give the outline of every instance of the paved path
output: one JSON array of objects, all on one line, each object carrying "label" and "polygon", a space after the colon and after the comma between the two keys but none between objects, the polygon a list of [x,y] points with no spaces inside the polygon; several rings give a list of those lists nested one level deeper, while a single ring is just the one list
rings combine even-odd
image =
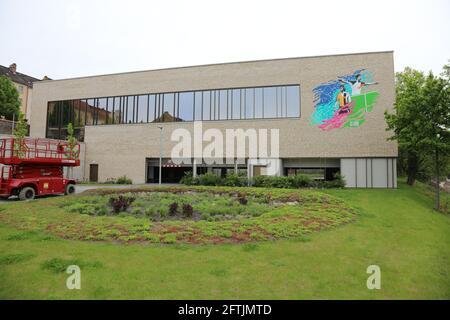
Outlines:
[{"label": "paved path", "polygon": [[[148,186],[156,187],[160,185],[156,183],[152,183],[154,184],[143,184],[121,185],[110,185],[98,184],[94,185],[88,184],[84,184],[76,185],[76,192],[74,193],[78,194],[88,190],[103,188],[114,189],[119,189],[136,188]],[[0,204],[3,203],[7,202],[18,201],[18,197],[11,197],[10,199],[6,200],[0,199]],[[161,185],[162,186],[176,186],[179,184],[172,184],[166,183]]]},{"label": "paved path", "polygon": [[[122,189],[132,188],[147,187],[145,186],[152,187],[156,187],[160,185],[156,183],[149,183],[147,184],[142,184],[122,185],[104,185],[100,184],[96,185],[87,185],[79,184],[81,185],[76,185],[76,194],[81,193],[87,190],[97,189],[101,188]],[[164,183],[160,186],[176,186],[180,184],[168,183]]]}]

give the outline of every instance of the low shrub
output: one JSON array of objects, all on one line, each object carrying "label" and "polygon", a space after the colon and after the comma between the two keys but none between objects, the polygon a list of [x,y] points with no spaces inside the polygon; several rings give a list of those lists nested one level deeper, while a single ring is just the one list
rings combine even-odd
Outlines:
[{"label": "low shrub", "polygon": [[[345,185],[345,181],[339,173],[335,175],[334,180],[328,181],[315,181],[308,176],[303,174],[297,174],[299,175],[287,176],[259,176],[255,177],[251,180],[254,187],[277,188],[290,188],[294,189],[299,188],[343,188]],[[248,181],[247,177],[233,173],[228,173],[224,179],[212,173],[207,173],[194,178],[192,172],[188,171],[179,182],[186,185],[222,186],[230,186],[243,187],[248,185]]]},{"label": "low shrub", "polygon": [[211,215],[209,213],[205,212],[201,214],[201,219],[204,220],[209,220],[211,219]]},{"label": "low shrub", "polygon": [[187,217],[192,217],[193,213],[193,207],[189,204],[183,204],[182,209],[183,215]]},{"label": "low shrub", "polygon": [[107,210],[102,205],[98,204],[88,203],[82,202],[80,203],[75,203],[67,207],[67,211],[69,212],[73,212],[81,214],[94,215],[105,215]]},{"label": "low shrub", "polygon": [[116,179],[115,183],[118,184],[133,184],[132,179],[128,178],[125,174],[124,176],[121,176]]},{"label": "low shrub", "polygon": [[18,263],[29,260],[30,259],[34,257],[34,254],[28,253],[17,253],[15,254],[10,254],[0,255],[0,265],[8,265]]},{"label": "low shrub", "polygon": [[282,176],[258,176],[253,178],[253,185],[256,187],[277,188],[293,188],[290,181],[290,177]]},{"label": "low shrub", "polygon": [[142,210],[139,208],[134,208],[131,210],[131,214],[135,216],[138,216],[142,214]]},{"label": "low shrub", "polygon": [[104,183],[105,184],[115,184],[116,182],[117,181],[113,178],[107,178]]},{"label": "low shrub", "polygon": [[246,176],[242,176],[238,174],[234,173],[228,173],[222,182],[222,185],[227,186],[235,186],[237,187],[246,186],[248,181]]},{"label": "low shrub", "polygon": [[298,175],[288,176],[288,180],[292,188],[301,188],[312,187],[314,186],[314,182],[309,176],[300,174],[296,174]]},{"label": "low shrub", "polygon": [[193,177],[193,175],[192,171],[187,171],[182,178],[181,177],[180,183],[186,185],[198,185],[198,179]]},{"label": "low shrub", "polygon": [[198,183],[199,185],[210,186],[218,186],[222,184],[222,178],[213,173],[208,173],[210,172],[197,176]]},{"label": "low shrub", "polygon": [[81,268],[99,268],[103,267],[103,263],[96,261],[85,261],[77,259],[68,259],[55,258],[48,260],[44,261],[41,265],[42,269],[50,270],[51,271],[55,273],[58,273],[65,272],[68,266],[72,265],[76,265],[80,267]]},{"label": "low shrub", "polygon": [[315,187],[320,188],[344,188],[346,183],[345,179],[338,173],[336,173],[333,180],[325,181],[317,181],[315,185]]},{"label": "low shrub", "polygon": [[238,195],[237,199],[240,204],[243,205],[247,205],[248,201],[246,193],[240,192]]},{"label": "low shrub", "polygon": [[118,213],[122,211],[126,211],[136,198],[132,196],[122,195],[118,195],[120,196],[115,197],[117,196],[110,197],[109,202],[115,213]]},{"label": "low shrub", "polygon": [[156,221],[161,219],[161,216],[159,212],[153,208],[145,208],[144,212],[145,216],[149,217],[151,220]]},{"label": "low shrub", "polygon": [[171,244],[176,243],[177,240],[176,235],[177,234],[167,234],[161,239],[161,243],[162,242],[166,244]]},{"label": "low shrub", "polygon": [[176,214],[178,210],[178,203],[174,202],[169,205],[169,215],[173,216],[176,215]]}]

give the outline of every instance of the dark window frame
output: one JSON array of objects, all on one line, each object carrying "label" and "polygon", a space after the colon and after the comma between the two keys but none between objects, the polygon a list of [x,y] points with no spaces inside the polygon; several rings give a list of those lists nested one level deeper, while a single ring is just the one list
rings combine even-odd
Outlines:
[{"label": "dark window frame", "polygon": [[[164,112],[164,97],[167,93],[173,95],[172,113],[175,121],[179,118],[180,94],[185,93],[192,93],[193,97],[192,108],[192,120],[182,121],[187,122],[199,121],[268,120],[297,119],[302,118],[301,91],[303,87],[299,84],[278,84],[274,85],[222,88],[190,90],[129,95],[119,95],[100,97],[82,98],[62,100],[51,100],[47,102],[46,135],[49,136],[49,111],[50,103],[54,103],[56,108],[58,125],[58,136],[62,138],[62,131],[68,128],[63,123],[63,108],[66,101],[71,105],[70,118],[74,128],[80,129],[92,125],[98,125],[99,109],[99,99],[106,99],[106,117],[104,123],[108,125],[127,124],[131,120],[130,124],[139,123],[139,96],[147,95],[147,108],[146,123],[156,122],[156,120],[163,121],[162,116]],[[275,87],[275,117],[265,118],[265,89]],[[289,87],[295,87],[298,95],[298,101],[294,103],[298,108],[298,116],[288,116],[288,91]],[[256,89],[261,89],[261,117],[256,116]],[[239,90],[239,116],[234,119],[234,94],[234,90]],[[221,90],[226,91],[226,117],[222,119],[221,110]],[[128,120],[128,104],[131,97],[133,98],[132,118]],[[209,94],[209,116],[204,115],[204,109],[208,107],[205,102],[204,94]],[[253,99],[252,103],[248,104],[247,94],[250,90]],[[78,104],[78,119],[75,125],[75,111]],[[92,123],[88,123],[88,112],[92,117]],[[248,108],[254,109],[252,113],[247,117]],[[115,114],[119,111],[120,115],[116,122]],[[151,97],[153,97],[153,106],[149,106]],[[153,112],[153,120],[150,120],[150,112]],[[81,122],[84,111],[84,124]],[[116,100],[119,106],[116,110]],[[202,108],[199,114],[197,108]],[[201,96],[201,102],[197,101]],[[196,119],[200,115],[200,119]]]}]

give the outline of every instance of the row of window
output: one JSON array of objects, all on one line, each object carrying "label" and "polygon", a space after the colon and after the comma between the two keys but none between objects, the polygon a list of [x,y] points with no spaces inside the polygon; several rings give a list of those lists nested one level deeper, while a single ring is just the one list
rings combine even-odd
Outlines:
[{"label": "row of window", "polygon": [[87,125],[122,124],[160,122],[194,121],[257,119],[300,117],[300,93],[298,85],[289,85],[287,86],[280,86],[228,89],[138,95],[69,100],[49,102],[47,117],[47,138],[63,139],[67,136],[67,124],[72,123],[75,129],[75,133],[79,139],[83,139],[83,128]]}]

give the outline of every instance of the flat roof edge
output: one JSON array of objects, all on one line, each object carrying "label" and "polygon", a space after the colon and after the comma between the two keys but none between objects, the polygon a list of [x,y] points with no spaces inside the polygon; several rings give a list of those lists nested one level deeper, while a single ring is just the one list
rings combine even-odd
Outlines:
[{"label": "flat roof edge", "polygon": [[173,67],[154,69],[141,70],[135,71],[121,72],[108,74],[104,74],[85,76],[69,78],[48,80],[41,80],[32,84],[35,85],[40,84],[51,83],[57,81],[64,81],[90,78],[110,76],[129,74],[146,72],[159,71],[180,69],[193,68],[206,67],[223,65],[236,64],[250,63],[261,62],[278,61],[300,59],[322,58],[338,56],[364,55],[373,54],[393,53],[394,50],[387,50],[383,51],[378,51],[360,52],[352,53],[332,54],[320,55],[308,56],[294,57],[280,58],[266,59],[256,60],[240,61],[217,63],[213,63],[201,65],[193,65],[187,66]]}]

